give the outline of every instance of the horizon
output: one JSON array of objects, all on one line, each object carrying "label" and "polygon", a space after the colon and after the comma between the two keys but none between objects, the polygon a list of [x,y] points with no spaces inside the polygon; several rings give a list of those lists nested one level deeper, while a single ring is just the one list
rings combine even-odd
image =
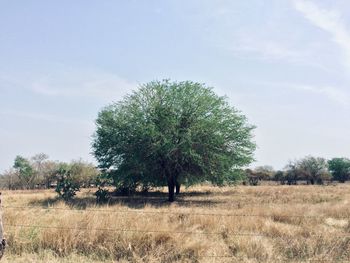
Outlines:
[{"label": "horizon", "polygon": [[87,161],[97,163],[91,154],[91,145],[97,114],[104,106],[119,100],[143,83],[168,78],[174,81],[191,81],[203,83],[214,88],[217,94],[227,96],[229,103],[247,117],[249,123],[257,126],[254,132],[257,145],[255,166],[271,165],[276,170],[283,168],[289,161],[311,155],[328,159],[335,157],[350,157],[350,138],[348,134],[350,123],[347,119],[350,112],[350,13],[350,2],[341,0],[335,1],[290,0],[283,2],[277,0],[240,2],[222,1],[151,1],[146,3],[134,1],[123,2],[63,1],[57,3],[42,1],[0,2],[0,23],[5,26],[0,29],[0,172],[12,167],[16,155],[29,157],[42,152],[48,154],[51,160],[68,161],[81,158]]}]

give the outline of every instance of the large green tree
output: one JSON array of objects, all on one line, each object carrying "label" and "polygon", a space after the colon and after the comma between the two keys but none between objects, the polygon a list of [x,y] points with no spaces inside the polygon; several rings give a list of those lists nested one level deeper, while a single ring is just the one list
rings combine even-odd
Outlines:
[{"label": "large green tree", "polygon": [[334,180],[338,180],[339,182],[343,183],[350,178],[350,159],[346,158],[334,158],[328,161],[329,169],[332,175]]},{"label": "large green tree", "polygon": [[101,168],[113,178],[116,185],[120,187],[153,186],[168,185],[169,193],[169,201],[174,201],[174,191],[179,192],[181,182],[190,185],[205,181],[220,185],[235,181],[239,173],[241,167],[248,165],[253,159],[252,155],[256,145],[252,140],[252,131],[255,127],[248,124],[245,116],[229,105],[225,97],[220,97],[210,88],[202,84],[188,81],[182,82],[173,82],[165,80],[151,82],[141,86],[138,90],[127,96],[121,101],[108,106],[100,112],[96,121],[97,129],[94,137],[93,150]]}]

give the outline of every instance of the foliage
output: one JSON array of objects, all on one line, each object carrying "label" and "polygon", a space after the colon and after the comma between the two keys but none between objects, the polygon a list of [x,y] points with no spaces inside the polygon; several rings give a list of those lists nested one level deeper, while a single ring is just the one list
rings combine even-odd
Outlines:
[{"label": "foliage", "polygon": [[61,163],[56,171],[57,181],[56,191],[60,197],[62,197],[65,201],[69,201],[70,200],[76,195],[76,192],[80,190],[80,187],[78,181],[72,175],[72,166],[64,163]]},{"label": "foliage", "polygon": [[108,189],[102,188],[103,187],[98,187],[98,189],[95,193],[97,203],[103,203],[108,201],[109,199],[109,193]]},{"label": "foliage", "polygon": [[330,175],[328,169],[328,164],[326,159],[318,157],[308,156],[307,157],[290,163],[286,166],[284,174],[284,180],[280,179],[284,184],[285,180],[289,185],[293,184],[297,184],[297,180],[303,180],[310,184],[323,184],[325,180],[330,180]]},{"label": "foliage", "polygon": [[233,182],[237,179],[239,169],[251,162],[255,145],[251,140],[253,126],[249,125],[245,117],[227,103],[226,98],[217,96],[212,89],[201,84],[188,81],[182,82],[172,82],[165,80],[151,82],[141,86],[139,90],[126,97],[121,101],[108,106],[100,112],[96,121],[97,129],[94,137],[93,148],[100,167],[108,172],[118,188],[136,189],[138,186],[145,187],[169,185],[169,201],[174,201],[174,187],[176,183],[183,183],[189,186],[206,180],[218,185]]},{"label": "foliage", "polygon": [[85,162],[80,159],[81,160],[73,161],[70,164],[70,168],[71,174],[74,179],[80,186],[81,187],[90,187],[96,180],[99,174],[99,172],[93,164],[86,162]]},{"label": "foliage", "polygon": [[2,188],[6,188],[10,190],[19,189],[23,189],[23,186],[19,179],[18,174],[13,168],[12,168],[3,172],[2,176],[1,174],[1,179],[2,185],[1,183]]},{"label": "foliage", "polygon": [[39,182],[39,186],[42,188],[46,188],[48,189],[52,187],[56,182],[56,172],[58,168],[59,164],[57,161],[46,160],[46,161],[42,163],[41,168],[41,174]]},{"label": "foliage", "polygon": [[329,169],[332,175],[334,180],[338,180],[339,182],[343,183],[348,180],[349,180],[350,176],[350,159],[346,158],[334,158],[328,161]]},{"label": "foliage", "polygon": [[[30,158],[25,158],[21,156],[17,156],[14,162],[13,168],[7,170],[0,175],[0,187],[12,190],[19,189],[35,189],[56,187],[57,177],[61,178],[58,172],[62,164],[56,161],[48,160],[49,156],[43,153],[39,153]],[[80,187],[89,187],[95,184],[95,181],[100,172],[93,164],[81,160],[73,161],[65,164],[70,167],[70,176],[78,183]]]},{"label": "foliage", "polygon": [[273,176],[273,180],[275,181],[279,181],[283,186],[285,183],[285,173],[283,171],[279,170],[275,172]]},{"label": "foliage", "polygon": [[274,177],[275,172],[272,166],[259,166],[254,169],[255,170],[247,169],[244,172],[246,181],[242,182],[245,184],[253,185],[254,186],[259,185],[259,182],[263,180],[272,180]]},{"label": "foliage", "polygon": [[33,188],[33,183],[35,174],[33,168],[28,160],[28,159],[25,158],[21,156],[16,156],[13,167],[16,171],[18,175],[19,179],[23,186],[23,188]]},{"label": "foliage", "polygon": [[307,156],[298,162],[298,166],[299,172],[308,183],[313,184],[317,183],[318,184],[323,184],[324,180],[330,179],[330,175],[328,171],[328,164],[326,159],[319,157]]},{"label": "foliage", "polygon": [[260,179],[258,175],[252,170],[251,169],[247,169],[243,172],[245,172],[245,176],[246,180],[244,181],[243,182],[244,185],[248,184],[253,186],[257,186],[259,183]]},{"label": "foliage", "polygon": [[95,183],[98,188],[99,189],[95,192],[96,200],[99,203],[103,203],[108,201],[109,199],[109,192],[107,188],[106,187],[112,184],[111,180],[109,178],[106,174],[107,173],[100,173],[96,178]]},{"label": "foliage", "polygon": [[30,158],[31,162],[35,175],[35,185],[41,184],[44,180],[45,175],[47,171],[45,170],[46,166],[46,162],[49,157],[47,154],[43,153],[39,153]]},{"label": "foliage", "polygon": [[259,175],[260,180],[269,180],[273,179],[275,172],[272,166],[264,165],[266,166],[259,166],[254,169],[254,172]]},{"label": "foliage", "polygon": [[302,179],[300,175],[298,163],[298,161],[294,161],[296,162],[290,162],[286,165],[284,175],[284,182],[285,182],[289,185],[296,185],[298,180]]}]

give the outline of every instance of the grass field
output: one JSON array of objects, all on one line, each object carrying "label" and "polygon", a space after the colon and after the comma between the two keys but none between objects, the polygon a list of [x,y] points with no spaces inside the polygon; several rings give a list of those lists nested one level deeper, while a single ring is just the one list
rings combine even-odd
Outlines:
[{"label": "grass field", "polygon": [[350,260],[350,185],[346,184],[333,186],[240,186],[220,188],[205,186],[192,188],[185,190],[174,204],[165,203],[166,193],[159,192],[152,193],[147,196],[114,197],[108,205],[96,205],[94,201],[93,190],[85,190],[79,194],[73,204],[68,205],[56,199],[54,191],[3,191],[3,218],[8,247],[2,262],[166,262],[328,262],[346,262]]}]

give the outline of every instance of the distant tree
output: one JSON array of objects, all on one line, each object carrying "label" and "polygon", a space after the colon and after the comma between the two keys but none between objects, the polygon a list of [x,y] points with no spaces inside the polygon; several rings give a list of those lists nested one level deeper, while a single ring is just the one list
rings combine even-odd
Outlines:
[{"label": "distant tree", "polygon": [[46,160],[50,157],[48,155],[43,153],[38,153],[40,154],[37,154],[32,157],[31,156],[31,161],[34,172],[33,181],[34,183],[39,185],[44,183],[44,164]]},{"label": "distant tree", "polygon": [[275,172],[275,171],[272,166],[266,165],[264,166],[259,166],[254,169],[254,172],[260,175],[261,180],[269,180],[273,179]]},{"label": "distant tree", "polygon": [[56,161],[46,160],[41,165],[42,180],[41,184],[45,185],[45,188],[49,189],[50,187],[51,189],[52,184],[56,182],[57,178],[56,176],[59,165],[60,164]]},{"label": "distant tree", "polygon": [[34,181],[35,175],[34,170],[29,161],[29,160],[21,156],[17,156],[15,159],[13,167],[16,171],[20,180],[21,184],[22,184],[22,188],[33,188],[34,186]]},{"label": "distant tree", "polygon": [[286,181],[288,185],[296,185],[298,180],[301,179],[300,176],[299,166],[298,162],[290,162],[286,165],[285,169],[284,174],[285,183]]},{"label": "distant tree", "polygon": [[96,121],[97,129],[93,144],[94,153],[99,163],[100,168],[107,172],[114,181],[117,187],[134,189],[140,186],[144,187],[168,185],[169,193],[169,201],[174,201],[175,186],[180,192],[180,183],[191,185],[205,181],[220,185],[235,181],[239,175],[240,168],[249,164],[253,159],[252,154],[256,146],[252,141],[252,131],[255,127],[248,124],[246,118],[238,111],[229,105],[225,97],[221,97],[215,94],[213,90],[201,84],[188,81],[182,82],[171,82],[166,80],[151,82],[141,86],[139,90],[127,96],[121,101],[105,108],[100,112]]},{"label": "distant tree", "polygon": [[71,165],[70,169],[72,177],[79,183],[80,187],[90,187],[91,184],[95,183],[96,179],[99,174],[99,172],[93,164],[84,161],[80,159],[81,160],[72,161],[70,165]]},{"label": "distant tree", "polygon": [[297,165],[298,170],[300,174],[304,177],[307,182],[311,184],[323,184],[324,180],[330,179],[330,175],[328,169],[328,164],[326,159],[318,157],[307,156],[299,161]]},{"label": "distant tree", "polygon": [[261,179],[259,175],[260,174],[255,173],[254,170],[248,169],[246,169],[245,172],[245,177],[247,181],[243,181],[243,182],[246,186],[247,182],[249,185],[256,186],[260,183],[259,182]]},{"label": "distant tree", "polygon": [[346,158],[334,158],[328,161],[329,169],[332,175],[333,179],[343,183],[348,180],[349,180],[350,176],[350,159]]},{"label": "distant tree", "polygon": [[23,188],[19,178],[18,175],[17,171],[12,168],[3,172],[1,176],[1,186],[2,188],[6,188],[10,190],[14,190],[18,189]]},{"label": "distant tree", "polygon": [[278,181],[283,185],[286,183],[286,173],[283,171],[279,170],[275,172],[273,176],[273,180]]},{"label": "distant tree", "polygon": [[274,172],[273,167],[269,166],[258,166],[260,167],[256,167],[254,170],[248,169],[245,170],[245,176],[247,180],[248,181],[244,182],[245,184],[247,183],[250,185],[257,185],[263,180],[269,180],[273,178]]}]

